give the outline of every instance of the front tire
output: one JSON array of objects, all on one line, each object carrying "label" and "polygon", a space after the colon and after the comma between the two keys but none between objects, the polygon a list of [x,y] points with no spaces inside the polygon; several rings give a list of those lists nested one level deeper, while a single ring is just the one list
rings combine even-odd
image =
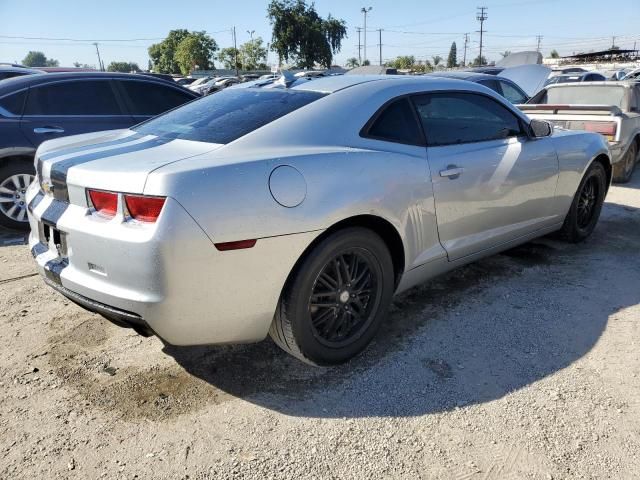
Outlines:
[{"label": "front tire", "polygon": [[21,160],[9,160],[0,164],[0,226],[15,230],[24,231],[29,229],[27,214],[26,191],[29,185],[34,180],[33,167],[29,162]]},{"label": "front tire", "polygon": [[332,233],[315,246],[302,260],[292,273],[283,292],[270,329],[270,335],[277,345],[297,358],[314,365],[331,365],[343,363],[360,353],[374,337],[383,321],[394,292],[394,271],[390,253],[383,240],[371,230],[358,227],[352,227]]},{"label": "front tire", "polygon": [[602,164],[596,161],[591,164],[584,176],[578,188],[571,206],[560,233],[561,238],[572,243],[577,243],[583,241],[591,235],[598,221],[605,198],[607,185],[607,176]]}]

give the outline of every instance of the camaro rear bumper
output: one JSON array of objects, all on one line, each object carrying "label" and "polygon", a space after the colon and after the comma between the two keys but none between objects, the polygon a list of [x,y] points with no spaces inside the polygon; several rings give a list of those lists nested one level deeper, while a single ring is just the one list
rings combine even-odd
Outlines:
[{"label": "camaro rear bumper", "polygon": [[156,224],[142,224],[117,217],[108,221],[93,214],[87,207],[66,204],[42,193],[35,181],[27,195],[31,228],[29,245],[35,258],[38,270],[48,284],[74,302],[119,324],[133,327],[143,332],[152,331],[168,343],[179,345],[252,342],[261,340],[267,335],[282,289],[290,272],[298,259],[320,231],[293,234],[259,239],[253,248],[218,252],[213,242],[178,202],[169,197]]}]

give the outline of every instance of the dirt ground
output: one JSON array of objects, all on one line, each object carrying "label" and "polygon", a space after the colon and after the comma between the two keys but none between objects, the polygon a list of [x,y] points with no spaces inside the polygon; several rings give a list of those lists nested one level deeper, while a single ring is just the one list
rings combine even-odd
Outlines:
[{"label": "dirt ground", "polygon": [[384,329],[366,353],[342,368],[314,369],[284,354],[269,339],[259,344],[227,347],[177,348],[117,327],[75,306],[45,286],[34,273],[31,256],[19,237],[0,234],[0,479],[172,478],[274,478],[541,479],[637,479],[640,469],[640,173],[631,184],[612,187],[594,237],[582,245],[568,245],[545,238],[466,267],[396,298]]}]

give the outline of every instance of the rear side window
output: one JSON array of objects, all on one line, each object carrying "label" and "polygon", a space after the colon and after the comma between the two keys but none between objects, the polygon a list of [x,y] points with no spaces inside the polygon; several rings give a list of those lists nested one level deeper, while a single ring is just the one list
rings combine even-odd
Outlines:
[{"label": "rear side window", "polygon": [[436,93],[415,97],[415,103],[429,146],[439,146],[504,139],[522,134],[520,123],[517,117],[506,108],[494,100],[482,95],[470,93],[451,92],[447,93]]},{"label": "rear side window", "polygon": [[181,105],[195,98],[188,94],[170,86],[165,86],[158,83],[137,81],[119,81],[120,84],[124,89],[129,99],[130,107],[132,115],[147,115],[154,116]]},{"label": "rear side window", "polygon": [[522,104],[527,102],[528,98],[526,94],[510,83],[505,81],[500,80],[500,85],[502,90],[502,94],[507,100],[513,104]]},{"label": "rear side window", "polygon": [[0,99],[0,107],[2,108],[11,114],[16,115],[21,115],[23,108],[27,90],[23,90],[23,91],[8,95]]},{"label": "rear side window", "polygon": [[478,83],[487,87],[499,94],[501,94],[500,87],[499,89],[498,82],[495,80],[482,80],[478,82]]},{"label": "rear side window", "polygon": [[122,115],[109,80],[80,80],[78,81],[68,81],[36,86],[29,89],[24,115],[82,115],[86,116],[107,115]]},{"label": "rear side window", "polygon": [[245,89],[228,89],[198,100],[146,122],[134,128],[137,132],[168,138],[225,144],[241,137],[324,96],[320,93],[279,89],[266,90],[247,88]]},{"label": "rear side window", "polygon": [[420,145],[424,144],[420,130],[411,104],[407,98],[403,98],[393,102],[384,108],[373,120],[365,136],[372,138],[403,144]]}]

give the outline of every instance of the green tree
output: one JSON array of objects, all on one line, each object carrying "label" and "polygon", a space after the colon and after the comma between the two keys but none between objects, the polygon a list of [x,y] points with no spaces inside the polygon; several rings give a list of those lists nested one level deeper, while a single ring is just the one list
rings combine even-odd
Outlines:
[{"label": "green tree", "polygon": [[473,61],[471,65],[475,67],[478,66],[482,66],[487,64],[487,61],[485,57],[483,55],[482,57],[478,56]]},{"label": "green tree", "polygon": [[76,61],[77,62],[73,62],[73,66],[76,68],[92,69],[96,69],[94,65],[84,64],[81,63]]},{"label": "green tree", "polygon": [[554,59],[557,59],[561,57],[557,51],[558,50],[553,49],[550,54],[550,57]]},{"label": "green tree", "polygon": [[389,63],[389,66],[393,68],[407,70],[412,69],[412,68],[416,62],[414,56],[397,56],[396,59]]},{"label": "green tree", "polygon": [[350,58],[346,60],[345,66],[349,68],[354,68],[359,66],[359,62],[357,58],[353,57]]},{"label": "green tree", "polygon": [[261,37],[258,37],[245,43],[240,46],[239,51],[240,62],[243,70],[255,70],[265,63],[267,55],[267,50],[263,45],[263,41]]},{"label": "green tree", "polygon": [[317,64],[330,68],[334,54],[340,51],[342,40],[347,36],[346,21],[334,18],[329,14],[325,20],[316,12],[314,4],[307,5],[305,0],[272,0],[267,9],[267,15],[273,28],[272,39],[272,48],[278,54],[280,61],[292,61],[302,68],[313,68]]},{"label": "green tree", "polygon": [[371,64],[370,60],[367,59],[362,62],[362,66],[370,66]]},{"label": "green tree", "polygon": [[48,59],[43,52],[39,51],[29,51],[25,57],[22,62],[23,65],[31,67],[55,67],[59,66],[58,60],[52,59]]},{"label": "green tree", "polygon": [[126,73],[139,71],[140,69],[136,62],[131,62],[117,61],[113,61],[107,66],[107,71],[112,72],[122,72]]},{"label": "green tree", "polygon": [[156,72],[165,73],[180,73],[180,68],[175,58],[175,54],[178,44],[191,33],[185,29],[178,29],[176,30],[171,30],[165,39],[161,42],[151,45],[148,49],[149,56],[153,64],[153,68]]},{"label": "green tree", "polygon": [[447,61],[447,67],[450,68],[454,68],[458,66],[457,61],[457,46],[455,41],[454,41],[451,46]]},{"label": "green tree", "polygon": [[232,47],[228,47],[220,50],[216,58],[223,64],[226,69],[242,69],[242,66],[239,49]]},{"label": "green tree", "polygon": [[511,55],[512,52],[508,50],[505,51],[500,53],[500,55],[504,58],[505,58],[510,55]]},{"label": "green tree", "polygon": [[437,55],[433,56],[432,55],[433,65],[437,68],[440,64],[442,60],[443,60],[441,56]]},{"label": "green tree", "polygon": [[207,70],[215,68],[214,60],[215,52],[219,49],[216,41],[202,30],[201,32],[193,32],[181,40],[178,44],[175,51],[174,58],[179,67],[181,74],[186,75],[196,68]]}]

